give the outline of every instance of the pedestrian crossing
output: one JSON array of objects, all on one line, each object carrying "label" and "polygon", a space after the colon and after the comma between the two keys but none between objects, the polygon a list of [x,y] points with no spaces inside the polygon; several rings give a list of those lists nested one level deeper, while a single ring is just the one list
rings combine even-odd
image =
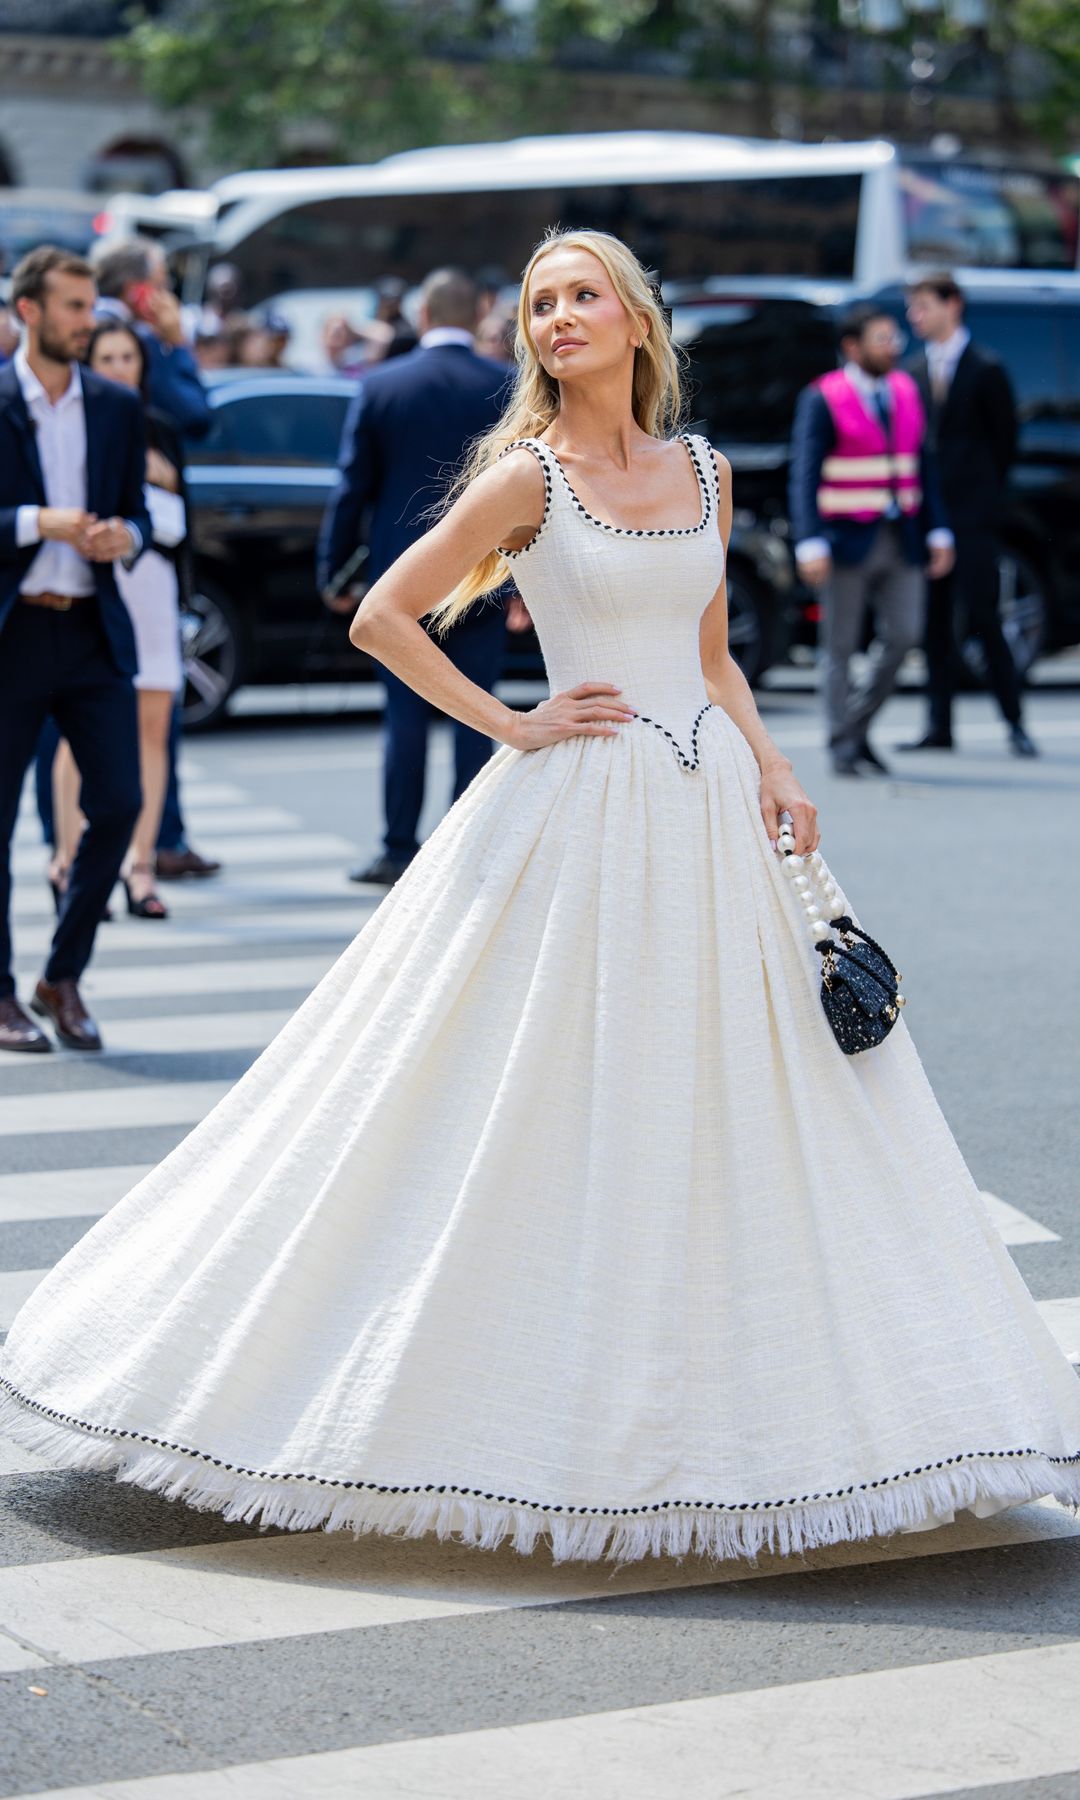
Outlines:
[{"label": "pedestrian crossing", "polygon": [[[53,1800],[171,1800],[293,1800],[305,1794],[320,1800],[476,1800],[477,1795],[513,1794],[516,1800],[581,1800],[583,1772],[589,1771],[589,1800],[686,1800],[687,1795],[729,1800],[907,1800],[980,1789],[1001,1793],[1000,1779],[1020,1767],[1028,1780],[1074,1772],[1080,1735],[1075,1720],[1075,1684],[1080,1674],[1080,1648],[1068,1645],[804,1683],[552,1721],[242,1765],[225,1772],[175,1775],[61,1790]],[[882,1744],[904,1743],[903,1760],[883,1761]]]},{"label": "pedestrian crossing", "polygon": [[[94,1477],[55,1472],[33,1453],[0,1441],[0,1794],[26,1800],[458,1800],[846,1800],[905,1800],[1069,1777],[1080,1785],[1079,1640],[1060,1597],[1080,1565],[1080,1518],[1048,1500],[936,1530],[743,1565],[655,1559],[621,1567],[569,1564],[428,1541],[262,1532]],[[103,929],[85,990],[107,1039],[103,1058],[63,1054],[0,1063],[0,1332],[47,1269],[26,1263],[47,1229],[78,1234],[153,1167],[143,1148],[150,1133],[157,1157],[203,1117],[340,953],[380,898],[344,882],[352,845],[257,791],[258,759],[247,749],[200,773],[186,791],[194,841],[227,863],[221,879],[164,889],[174,916],[164,925],[121,918]],[[17,849],[14,918],[23,989],[48,939],[50,903],[31,814],[24,808]],[[1038,1219],[989,1192],[983,1198],[1005,1242],[1041,1257],[1061,1238]],[[1060,1343],[1080,1355],[1080,1298],[1039,1302]],[[919,1623],[929,1610],[945,1622],[936,1634]]]}]

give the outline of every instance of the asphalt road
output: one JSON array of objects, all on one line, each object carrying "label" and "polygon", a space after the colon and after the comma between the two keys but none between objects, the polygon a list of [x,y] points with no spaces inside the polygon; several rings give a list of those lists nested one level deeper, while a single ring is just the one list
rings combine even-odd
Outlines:
[{"label": "asphalt road", "polygon": [[[706,1800],[898,1800],[940,1794],[1063,1800],[1080,1797],[1080,1519],[1047,1504],[903,1538],[745,1568],[668,1562],[611,1572],[430,1544],[257,1533],[94,1477],[59,1474],[0,1442],[0,1794],[98,1795],[124,1800],[265,1800],[354,1795],[480,1800],[510,1792],[525,1800]],[[1033,694],[1028,721],[1045,754],[1029,764],[1007,754],[1002,726],[981,696],[960,702],[958,753],[895,760],[895,779],[841,782],[826,769],[814,696],[797,683],[764,696],[761,708],[821,811],[824,851],[866,924],[904,970],[908,1021],[945,1113],[1031,1288],[1061,1337],[1080,1352],[1077,1083],[1080,1066],[1080,961],[1076,947],[1080,703],[1067,684]],[[227,863],[221,880],[163,890],[175,907],[167,925],[121,919],[103,929],[87,990],[108,1039],[107,1055],[0,1061],[0,1327],[40,1274],[225,1091],[371,913],[380,895],[347,883],[346,866],[378,847],[379,739],[371,720],[257,715],[258,697],[228,731],[189,744],[185,789],[193,841]],[[24,992],[48,936],[48,899],[30,813],[20,823],[14,920]],[[882,750],[916,730],[919,702],[895,699],[875,735]],[[426,829],[439,817],[449,784],[446,737],[435,734]]]}]

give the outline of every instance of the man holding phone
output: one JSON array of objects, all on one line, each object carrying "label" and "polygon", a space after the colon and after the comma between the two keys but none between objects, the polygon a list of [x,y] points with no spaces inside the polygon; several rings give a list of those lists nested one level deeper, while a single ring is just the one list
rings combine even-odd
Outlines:
[{"label": "man holding phone", "polygon": [[166,259],[160,247],[149,240],[135,238],[99,246],[93,258],[98,284],[97,316],[117,316],[134,326],[147,356],[148,404],[167,415],[180,435],[198,440],[208,431],[212,416],[193,351],[185,341],[180,302],[169,286]]}]

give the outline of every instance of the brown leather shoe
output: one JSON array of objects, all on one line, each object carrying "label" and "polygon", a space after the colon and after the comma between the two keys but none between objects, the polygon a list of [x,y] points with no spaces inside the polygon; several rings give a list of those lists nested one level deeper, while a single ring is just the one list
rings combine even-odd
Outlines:
[{"label": "brown leather shoe", "polygon": [[188,877],[205,878],[218,873],[223,865],[219,862],[207,859],[190,849],[180,850],[158,850],[155,859],[156,875],[161,880],[176,880]]},{"label": "brown leather shoe", "polygon": [[38,981],[31,1004],[32,1011],[51,1020],[60,1042],[69,1048],[77,1050],[101,1050],[103,1046],[96,1024],[86,1010],[79,994],[77,983],[73,978],[64,978],[53,985],[42,979]]},{"label": "brown leather shoe", "polygon": [[52,1048],[51,1042],[26,1013],[14,996],[0,998],[0,1050],[34,1053],[50,1052]]}]

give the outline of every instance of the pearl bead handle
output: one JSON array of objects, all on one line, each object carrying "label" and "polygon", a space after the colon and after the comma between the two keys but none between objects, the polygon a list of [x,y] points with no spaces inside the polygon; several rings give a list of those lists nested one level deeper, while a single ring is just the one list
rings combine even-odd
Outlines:
[{"label": "pearl bead handle", "polygon": [[777,850],[782,859],[781,865],[805,914],[808,932],[813,942],[819,943],[831,936],[831,923],[845,916],[853,918],[844,895],[819,850],[800,857],[795,852],[795,841],[790,814],[781,814]]}]

